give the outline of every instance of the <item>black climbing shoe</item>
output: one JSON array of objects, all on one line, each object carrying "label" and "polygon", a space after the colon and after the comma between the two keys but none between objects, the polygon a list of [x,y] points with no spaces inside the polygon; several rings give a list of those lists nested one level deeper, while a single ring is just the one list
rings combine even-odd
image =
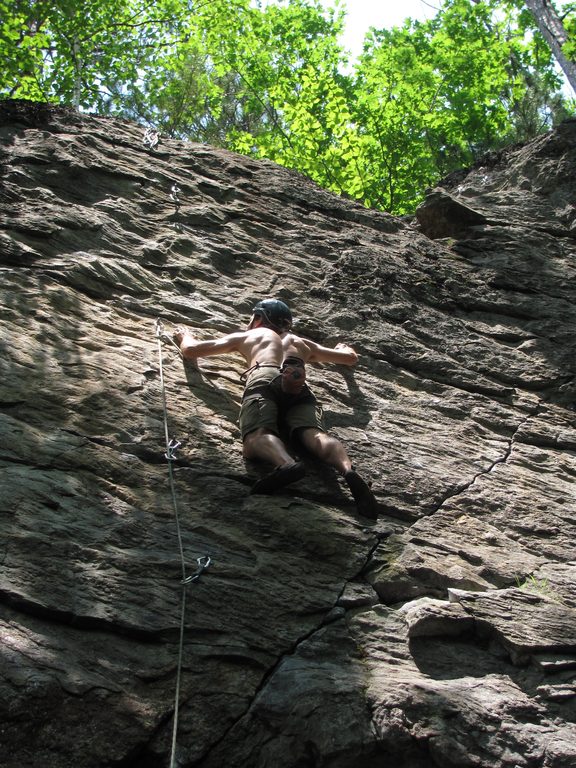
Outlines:
[{"label": "black climbing shoe", "polygon": [[367,518],[375,520],[378,516],[378,503],[372,491],[369,486],[360,476],[355,470],[351,469],[343,475],[344,479],[349,487],[357,507],[358,513]]},{"label": "black climbing shoe", "polygon": [[295,462],[295,463],[278,467],[269,474],[257,481],[252,488],[250,494],[270,494],[291,483],[303,478],[305,474],[305,465],[301,462]]}]

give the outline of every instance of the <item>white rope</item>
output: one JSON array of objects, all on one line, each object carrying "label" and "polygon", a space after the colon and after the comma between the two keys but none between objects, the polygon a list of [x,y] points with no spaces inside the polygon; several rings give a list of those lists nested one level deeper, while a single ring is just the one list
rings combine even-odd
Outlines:
[{"label": "white rope", "polygon": [[176,460],[175,451],[180,445],[178,441],[170,438],[168,426],[168,415],[162,356],[162,340],[173,342],[163,331],[159,318],[156,322],[156,336],[158,348],[160,380],[162,399],[165,445],[166,449],[165,456],[168,464],[169,482],[175,518],[181,569],[181,583],[182,587],[181,600],[179,644],[172,738],[170,764],[170,768],[176,768],[176,753],[182,666],[184,641],[186,602],[186,588],[188,584],[198,579],[202,572],[208,568],[211,561],[208,556],[197,558],[197,572],[190,576],[186,576],[186,568],[176,494],[172,462]]}]

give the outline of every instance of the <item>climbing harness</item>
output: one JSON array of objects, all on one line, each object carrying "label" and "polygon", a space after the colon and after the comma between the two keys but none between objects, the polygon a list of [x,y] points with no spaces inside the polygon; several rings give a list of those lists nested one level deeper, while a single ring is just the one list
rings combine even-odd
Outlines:
[{"label": "climbing harness", "polygon": [[252,372],[261,368],[267,367],[271,367],[279,370],[278,364],[274,363],[261,363],[257,361],[255,364],[240,374],[240,380],[245,383],[248,377]]},{"label": "climbing harness", "polygon": [[[244,390],[242,397],[242,403],[261,398],[274,401],[281,408],[291,407],[297,403],[302,404],[315,401],[306,384],[306,371],[304,361],[298,357],[290,356],[285,359],[280,367],[275,363],[262,363],[258,362],[240,375],[241,381],[247,385]],[[263,368],[274,368],[277,374],[258,382],[251,382],[247,384],[248,378],[251,373]]]},{"label": "climbing harness", "polygon": [[155,326],[155,334],[158,348],[160,381],[162,398],[164,432],[166,449],[164,455],[167,461],[170,488],[175,518],[181,568],[181,579],[180,583],[182,587],[179,642],[172,740],[170,764],[170,768],[176,768],[176,741],[177,735],[184,639],[186,604],[186,587],[191,583],[198,580],[202,574],[211,565],[211,558],[207,555],[196,558],[197,569],[194,574],[187,575],[175,487],[174,476],[172,465],[177,459],[175,452],[181,444],[178,440],[169,437],[167,401],[163,370],[162,349],[162,342],[167,340],[179,348],[163,330],[161,320],[157,319]]}]

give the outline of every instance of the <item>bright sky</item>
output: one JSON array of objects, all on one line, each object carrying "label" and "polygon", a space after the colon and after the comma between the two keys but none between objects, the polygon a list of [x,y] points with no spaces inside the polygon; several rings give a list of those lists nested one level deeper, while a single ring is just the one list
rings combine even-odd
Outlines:
[{"label": "bright sky", "polygon": [[[440,5],[440,0],[340,0],[341,8],[346,10],[345,31],[341,39],[343,46],[351,51],[354,59],[361,53],[364,38],[369,27],[373,26],[379,29],[401,25],[405,19],[409,17],[415,20],[425,20],[435,16]],[[331,7],[335,6],[335,0],[320,0],[323,7]],[[281,0],[260,0],[261,5],[265,7],[268,3],[281,2]]]},{"label": "bright sky", "polygon": [[[346,10],[345,25],[345,31],[341,39],[342,45],[351,52],[353,61],[360,55],[364,38],[367,31],[372,26],[378,29],[400,26],[406,18],[423,21],[434,17],[441,4],[441,0],[340,0],[341,7]],[[563,90],[566,96],[574,98],[575,94],[566,81]],[[555,7],[562,8],[569,0],[554,0]],[[321,0],[323,6],[331,7],[335,4],[334,0]],[[260,0],[262,5],[276,0]],[[562,74],[560,69],[557,65],[558,72]]]},{"label": "bright sky", "polygon": [[[378,29],[400,26],[407,17],[416,20],[426,20],[435,16],[439,5],[432,0],[428,2],[424,0],[341,0],[341,6],[346,9],[346,29],[342,39],[343,46],[351,51],[354,59],[361,53],[363,40],[368,28],[372,26]],[[333,4],[330,0],[322,0],[323,5],[329,6]]]},{"label": "bright sky", "polygon": [[[351,52],[353,61],[360,55],[365,34],[371,26],[378,29],[400,26],[407,17],[415,20],[424,21],[435,16],[441,4],[441,0],[341,0],[341,6],[346,9],[345,31],[341,39],[343,46]],[[575,93],[564,78],[563,94],[570,98],[575,98]],[[555,0],[555,6],[560,9],[566,4],[567,0]],[[333,0],[321,0],[322,4],[327,7],[334,5]],[[560,67],[556,65],[557,72],[562,75]]]}]

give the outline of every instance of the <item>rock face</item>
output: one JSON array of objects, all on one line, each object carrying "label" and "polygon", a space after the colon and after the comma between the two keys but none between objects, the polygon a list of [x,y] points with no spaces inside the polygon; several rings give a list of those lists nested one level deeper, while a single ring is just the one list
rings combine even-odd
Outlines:
[{"label": "rock face", "polygon": [[[172,764],[188,768],[567,768],[576,764],[576,504],[573,497],[576,474],[576,121],[452,177],[429,195],[413,224],[333,196],[294,172],[209,147],[162,139],[155,146],[135,124],[6,101],[1,106],[1,380],[0,743],[3,768],[155,768]],[[309,374],[331,430],[343,439],[360,470],[371,477],[383,512],[375,524],[360,518],[336,475],[307,456],[307,478],[271,498],[248,495],[259,468],[242,460],[237,420],[243,361],[231,355],[186,365],[162,334],[185,322],[203,339],[244,326],[256,299],[276,295],[292,305],[301,334],[330,345],[346,340],[362,355],[355,370],[316,365]],[[165,431],[181,443],[172,462],[165,460]]]}]

